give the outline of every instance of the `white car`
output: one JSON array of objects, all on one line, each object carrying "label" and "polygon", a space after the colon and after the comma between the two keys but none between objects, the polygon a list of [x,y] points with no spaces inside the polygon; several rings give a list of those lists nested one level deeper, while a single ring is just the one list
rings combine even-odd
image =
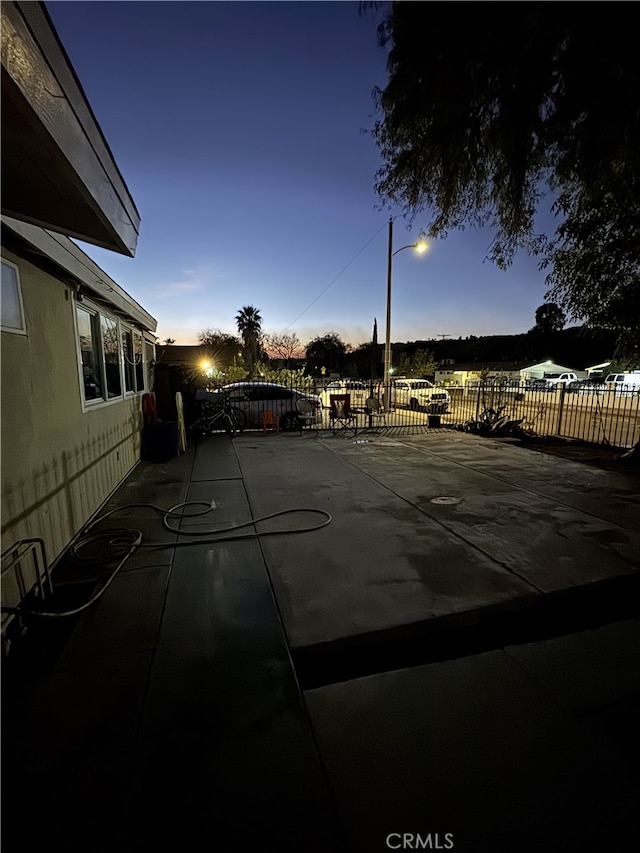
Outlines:
[{"label": "white car", "polygon": [[436,386],[428,380],[422,379],[397,379],[392,381],[392,390],[391,397],[393,406],[404,406],[416,411],[422,410],[432,414],[443,414],[448,412],[451,400],[449,393],[446,388]]},{"label": "white car", "polygon": [[247,419],[246,428],[262,428],[262,412],[270,410],[280,417],[280,429],[285,431],[298,429],[300,425],[298,403],[301,399],[309,401],[315,410],[317,424],[322,424],[322,403],[318,395],[302,392],[276,383],[243,381],[224,386],[217,390],[206,394],[206,399],[216,402],[221,393],[227,394],[230,405],[238,408],[245,412]]},{"label": "white car", "polygon": [[369,385],[364,381],[353,379],[332,380],[321,393],[320,397],[322,401],[322,405],[326,408],[330,408],[330,395],[338,395],[349,394],[351,408],[365,409],[366,405],[366,400],[370,396]]}]

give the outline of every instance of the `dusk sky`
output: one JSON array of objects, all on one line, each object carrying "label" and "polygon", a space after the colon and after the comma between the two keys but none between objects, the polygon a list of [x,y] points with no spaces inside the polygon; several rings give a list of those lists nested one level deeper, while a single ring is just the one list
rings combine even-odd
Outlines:
[{"label": "dusk sky", "polygon": [[[235,314],[244,305],[260,309],[265,333],[294,332],[304,342],[333,330],[354,346],[370,339],[374,316],[383,340],[386,309],[387,220],[401,211],[382,209],[374,191],[375,173],[381,163],[374,141],[365,133],[375,122],[372,89],[386,84],[386,51],[377,45],[375,17],[359,14],[358,2],[54,2],[45,4],[141,215],[141,232],[134,260],[81,243],[81,247],[158,321],[158,339],[174,338],[177,344],[196,344],[198,331],[208,327],[236,333]],[[484,260],[493,235],[469,229],[432,243],[429,253],[419,256],[408,250],[396,255],[393,268],[392,341],[404,341],[437,337],[521,333],[533,326],[535,309],[544,301],[545,283],[535,261],[523,254],[506,273]],[[394,250],[415,241],[424,219],[417,217],[410,232],[400,215],[394,223]]]}]

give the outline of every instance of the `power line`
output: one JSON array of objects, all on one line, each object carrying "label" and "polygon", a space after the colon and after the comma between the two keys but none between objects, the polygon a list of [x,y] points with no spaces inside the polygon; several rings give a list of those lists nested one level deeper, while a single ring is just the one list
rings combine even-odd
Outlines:
[{"label": "power line", "polygon": [[318,295],[282,332],[284,334],[318,301],[321,297],[340,277],[355,261],[373,241],[378,235],[387,225],[386,221],[347,264]]}]

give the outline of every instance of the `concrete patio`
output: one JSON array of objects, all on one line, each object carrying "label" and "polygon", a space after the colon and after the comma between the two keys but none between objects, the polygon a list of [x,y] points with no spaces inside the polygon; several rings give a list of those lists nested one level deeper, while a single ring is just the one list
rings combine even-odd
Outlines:
[{"label": "concrete patio", "polygon": [[[182,501],[214,501],[211,513],[181,520],[182,536],[163,527],[160,512],[138,505],[108,517],[101,526],[141,529],[144,541],[97,603],[77,617],[36,620],[8,657],[4,670],[4,849],[138,851],[200,848],[375,852],[393,849],[450,849],[472,852],[623,850],[634,829],[640,789],[638,714],[640,707],[640,500],[637,475],[596,468],[442,428],[415,434],[299,434],[212,436],[168,463],[141,462],[104,509],[149,502],[168,509]],[[59,595],[88,595],[115,564],[108,552],[99,565],[62,561],[54,575]],[[295,511],[225,534],[221,530],[285,510]],[[82,572],[88,584],[65,586]]]}]

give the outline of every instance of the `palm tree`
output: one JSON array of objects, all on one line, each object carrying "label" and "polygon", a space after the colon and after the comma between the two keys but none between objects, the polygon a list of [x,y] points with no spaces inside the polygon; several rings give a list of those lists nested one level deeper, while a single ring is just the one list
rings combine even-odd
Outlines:
[{"label": "palm tree", "polygon": [[252,306],[244,306],[238,313],[235,318],[239,334],[242,338],[244,346],[244,359],[246,368],[249,372],[249,376],[252,376],[255,365],[258,359],[258,353],[262,319],[258,309]]}]

